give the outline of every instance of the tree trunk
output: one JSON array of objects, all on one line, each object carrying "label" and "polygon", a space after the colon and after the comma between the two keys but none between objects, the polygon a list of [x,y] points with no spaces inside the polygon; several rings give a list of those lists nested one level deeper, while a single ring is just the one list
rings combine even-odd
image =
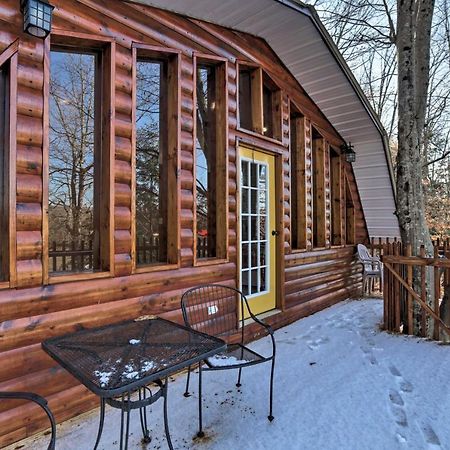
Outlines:
[{"label": "tree trunk", "polygon": [[[398,0],[397,7],[397,33],[396,42],[398,58],[398,143],[397,166],[397,210],[402,240],[405,245],[411,244],[414,255],[419,255],[420,246],[424,245],[427,253],[431,256],[433,249],[430,235],[425,216],[423,187],[422,182],[422,170],[423,138],[426,110],[426,100],[429,81],[430,45],[431,24],[434,4],[433,0],[416,1],[412,0]],[[419,273],[414,273],[415,291],[420,292]],[[427,275],[427,292],[431,281]],[[428,301],[431,302],[431,296],[427,295]]]}]

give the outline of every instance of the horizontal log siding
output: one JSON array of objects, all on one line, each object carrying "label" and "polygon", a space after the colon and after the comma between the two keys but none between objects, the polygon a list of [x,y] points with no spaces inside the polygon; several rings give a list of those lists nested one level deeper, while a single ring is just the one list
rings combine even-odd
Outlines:
[{"label": "horizontal log siding", "polygon": [[[49,358],[39,347],[43,339],[79,329],[93,327],[144,314],[156,314],[181,322],[179,303],[183,290],[200,283],[215,281],[235,286],[237,271],[237,107],[237,60],[260,64],[282,89],[282,135],[279,226],[285,232],[279,250],[286,260],[280,262],[282,285],[278,293],[285,296],[284,311],[267,319],[275,327],[280,327],[352,295],[360,285],[359,271],[353,264],[353,247],[308,252],[312,243],[311,167],[307,165],[307,252],[290,253],[290,213],[289,99],[296,102],[306,117],[306,155],[311,155],[311,124],[337,140],[341,139],[317,107],[282,65],[266,43],[256,38],[152,8],[117,1],[95,0],[54,0],[54,28],[59,31],[78,32],[115,38],[115,101],[113,186],[114,228],[113,233],[114,277],[45,285],[42,260],[43,232],[43,154],[44,126],[43,70],[44,52],[43,41],[22,33],[22,19],[17,0],[3,0],[0,12],[0,52],[20,37],[17,88],[17,164],[16,169],[17,199],[17,289],[0,289],[0,390],[32,390],[46,397],[59,422],[97,406],[97,399]],[[132,47],[133,41],[181,50],[180,159],[180,231],[179,268],[132,275],[131,190],[132,120]],[[229,173],[228,262],[216,265],[193,267],[194,141],[193,132],[194,110],[193,51],[228,58],[228,169]],[[0,406],[0,448],[49,426],[46,418],[32,405],[15,402],[3,402]],[[367,231],[361,206],[359,202],[355,206],[357,241],[367,240]],[[351,166],[346,167],[354,198],[359,198]],[[248,339],[256,338],[256,329],[248,327]]]}]

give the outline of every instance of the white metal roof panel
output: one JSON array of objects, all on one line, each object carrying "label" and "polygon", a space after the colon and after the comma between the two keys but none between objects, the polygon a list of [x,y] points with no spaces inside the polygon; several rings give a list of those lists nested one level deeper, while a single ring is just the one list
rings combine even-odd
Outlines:
[{"label": "white metal roof panel", "polygon": [[[357,156],[354,170],[370,236],[392,237],[400,235],[398,221],[395,215],[395,196],[386,139],[382,128],[378,119],[371,109],[359,86],[325,30],[313,8],[294,0],[134,0],[134,1],[172,11],[261,37],[267,42],[345,140],[353,142]],[[385,196],[385,208],[380,208],[378,199],[382,191]],[[370,166],[374,170],[366,170]]]}]

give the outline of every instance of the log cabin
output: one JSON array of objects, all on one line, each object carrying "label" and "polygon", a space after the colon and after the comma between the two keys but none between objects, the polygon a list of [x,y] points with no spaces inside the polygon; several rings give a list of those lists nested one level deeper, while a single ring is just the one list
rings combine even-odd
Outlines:
[{"label": "log cabin", "polygon": [[[367,242],[372,236],[389,237],[399,236],[388,144],[381,124],[313,8],[294,0],[135,0],[61,0],[41,1],[0,0],[0,390],[31,390],[46,397],[59,422],[98,406],[98,399],[40,350],[43,338],[151,313],[181,322],[180,298],[185,289],[204,283],[222,283],[237,286],[247,294],[255,311],[278,328],[356,294],[361,287],[360,269],[354,262],[355,243]],[[31,406],[15,401],[0,403],[0,448],[47,427],[46,418]],[[42,32],[31,26],[27,15],[44,6]],[[248,339],[257,337],[249,326]],[[352,145],[357,159],[352,165]]]}]

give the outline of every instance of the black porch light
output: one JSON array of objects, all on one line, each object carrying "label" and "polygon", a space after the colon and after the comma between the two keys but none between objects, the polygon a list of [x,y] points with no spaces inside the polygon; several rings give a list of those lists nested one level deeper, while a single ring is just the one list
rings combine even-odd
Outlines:
[{"label": "black porch light", "polygon": [[50,5],[47,1],[39,0],[21,0],[21,8],[24,18],[24,31],[33,36],[44,38],[50,33],[51,29],[52,13],[54,6]]},{"label": "black porch light", "polygon": [[348,144],[346,143],[344,143],[341,147],[341,149],[344,155],[347,162],[351,163],[355,162],[356,158],[356,153],[355,153],[353,145],[349,142]]}]

